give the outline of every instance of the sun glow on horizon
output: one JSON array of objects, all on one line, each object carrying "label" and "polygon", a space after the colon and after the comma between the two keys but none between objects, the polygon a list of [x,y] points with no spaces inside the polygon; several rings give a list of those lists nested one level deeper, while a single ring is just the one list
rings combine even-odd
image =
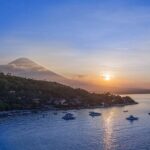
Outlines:
[{"label": "sun glow on horizon", "polygon": [[108,73],[104,73],[103,75],[103,79],[106,81],[107,81],[111,80],[112,76]]}]

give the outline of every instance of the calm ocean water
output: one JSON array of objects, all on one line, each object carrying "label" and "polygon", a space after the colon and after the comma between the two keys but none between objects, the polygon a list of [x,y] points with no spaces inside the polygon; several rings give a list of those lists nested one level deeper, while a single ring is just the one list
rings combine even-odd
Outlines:
[{"label": "calm ocean water", "polygon": [[[52,111],[44,112],[45,113],[32,114],[25,116],[18,116],[0,119],[0,150],[150,150],[150,115],[147,114],[150,112],[150,95],[129,95],[134,99],[140,103],[137,105],[122,107],[116,107],[101,109],[93,109],[77,110],[67,111],[73,113],[77,117],[76,120],[70,121],[66,121],[61,119],[64,114],[63,111],[59,111],[58,115],[54,115]],[[131,114],[132,114],[140,118],[139,120],[132,123],[124,119]],[[101,112],[103,116],[93,118],[88,115],[89,111]],[[129,111],[126,113],[122,112],[125,110]]]}]

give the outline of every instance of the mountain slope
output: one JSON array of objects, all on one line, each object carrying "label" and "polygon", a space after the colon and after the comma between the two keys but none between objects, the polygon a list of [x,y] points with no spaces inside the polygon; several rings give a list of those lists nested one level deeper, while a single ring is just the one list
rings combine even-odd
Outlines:
[{"label": "mountain slope", "polygon": [[47,69],[27,58],[20,58],[18,59],[17,59],[13,61],[6,65],[0,65],[0,72],[2,72],[6,74],[9,73],[16,76],[31,78],[39,80],[55,81],[58,82],[65,84],[69,84],[71,81],[68,79]]}]

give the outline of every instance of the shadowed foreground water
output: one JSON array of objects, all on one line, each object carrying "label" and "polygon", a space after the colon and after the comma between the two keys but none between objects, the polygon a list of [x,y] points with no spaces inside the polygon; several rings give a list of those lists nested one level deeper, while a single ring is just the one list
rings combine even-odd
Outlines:
[{"label": "shadowed foreground water", "polygon": [[[59,111],[57,115],[54,115],[54,112],[50,111],[36,114],[32,114],[25,116],[18,116],[0,119],[0,150],[150,150],[150,115],[147,114],[150,112],[150,95],[131,95],[132,99],[133,98],[140,103],[137,105],[122,107],[116,107],[101,109],[93,109],[77,110],[67,111],[73,113],[77,117],[76,120],[66,121],[61,119],[64,114],[63,111]],[[132,123],[124,119],[131,114],[132,114],[139,117],[139,120]],[[101,112],[103,116],[93,118],[88,115],[89,111],[94,111]],[[129,112],[124,113],[123,110],[128,110]]]}]

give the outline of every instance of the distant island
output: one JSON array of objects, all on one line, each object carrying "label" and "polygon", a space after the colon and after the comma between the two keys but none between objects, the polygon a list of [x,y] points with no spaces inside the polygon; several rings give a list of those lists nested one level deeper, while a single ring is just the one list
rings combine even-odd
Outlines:
[{"label": "distant island", "polygon": [[85,90],[81,89],[75,89],[71,87],[61,84],[54,82],[42,81],[38,80],[28,79],[20,77],[13,76],[9,74],[0,73],[0,111],[14,110],[35,109],[48,109],[52,108],[63,109],[72,109],[89,108],[100,107],[121,106],[128,105],[137,104],[133,99],[127,96],[123,97],[122,97],[118,95],[114,95],[109,93],[105,93],[101,94],[91,93]]}]

